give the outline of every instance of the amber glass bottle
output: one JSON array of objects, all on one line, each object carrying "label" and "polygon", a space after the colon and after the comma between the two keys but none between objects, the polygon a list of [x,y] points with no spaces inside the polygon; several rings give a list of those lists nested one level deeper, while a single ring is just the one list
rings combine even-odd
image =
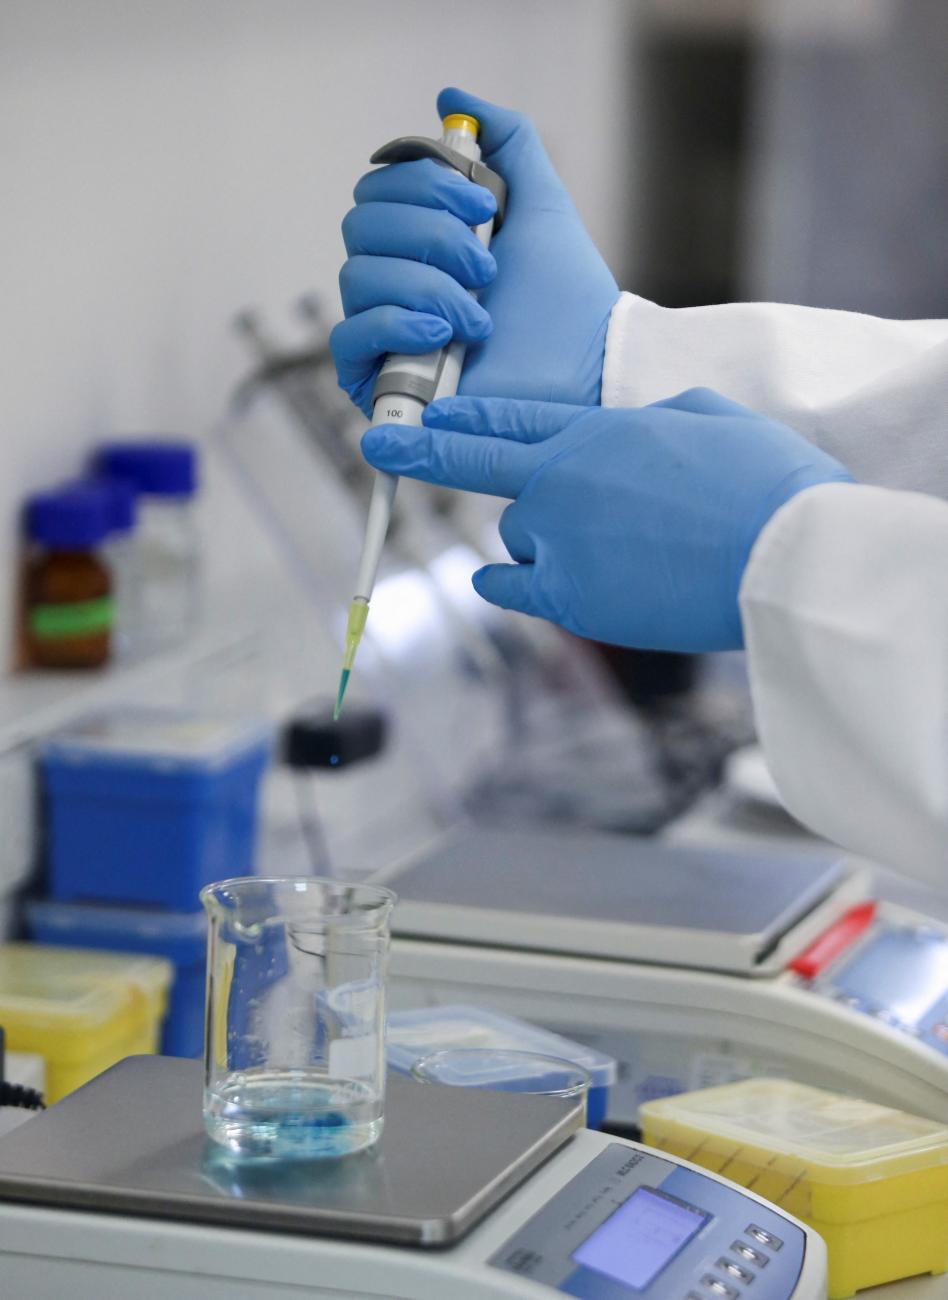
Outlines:
[{"label": "amber glass bottle", "polygon": [[47,668],[97,668],[108,662],[113,614],[111,573],[96,549],[106,540],[111,526],[107,492],[93,483],[81,483],[39,495],[30,500],[27,511],[27,533],[33,549],[29,559],[26,584],[26,630],[31,665]]}]

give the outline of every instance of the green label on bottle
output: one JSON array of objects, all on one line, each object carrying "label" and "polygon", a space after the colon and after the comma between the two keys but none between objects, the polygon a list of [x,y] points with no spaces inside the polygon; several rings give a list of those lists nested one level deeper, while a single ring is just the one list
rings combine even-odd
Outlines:
[{"label": "green label on bottle", "polygon": [[35,606],[29,611],[28,619],[29,629],[36,638],[48,640],[97,634],[107,630],[111,627],[114,616],[114,603],[110,596],[92,600],[59,604],[43,604]]}]

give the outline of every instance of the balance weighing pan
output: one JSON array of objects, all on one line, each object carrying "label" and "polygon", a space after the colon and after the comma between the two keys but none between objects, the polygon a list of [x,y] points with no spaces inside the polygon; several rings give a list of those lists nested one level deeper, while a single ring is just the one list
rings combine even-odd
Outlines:
[{"label": "balance weighing pan", "polygon": [[750,975],[774,973],[782,939],[792,930],[798,944],[820,933],[866,892],[866,872],[847,867],[839,853],[729,850],[709,850],[599,832],[573,833],[535,829],[464,828],[451,832],[375,879],[393,888],[400,898],[391,925],[395,936],[616,959]]},{"label": "balance weighing pan", "polygon": [[341,1159],[297,1162],[237,1161],[205,1136],[202,1120],[202,1064],[194,1060],[145,1056],[128,1058],[0,1141],[0,1200],[222,1225],[430,1247],[456,1242],[585,1124],[584,1103],[557,1098],[426,1085],[389,1077],[384,1134],[374,1148]]}]

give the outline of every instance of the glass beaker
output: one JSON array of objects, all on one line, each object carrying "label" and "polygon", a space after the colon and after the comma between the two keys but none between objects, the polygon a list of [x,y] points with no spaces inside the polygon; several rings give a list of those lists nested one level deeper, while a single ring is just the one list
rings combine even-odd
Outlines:
[{"label": "glass beaker", "polygon": [[207,886],[200,895],[209,917],[205,1047],[204,1119],[208,1135],[237,1155],[302,1158],[345,1155],[376,1142],[383,1127],[385,994],[390,912],[397,898],[391,891],[377,886],[304,878],[237,878]]}]

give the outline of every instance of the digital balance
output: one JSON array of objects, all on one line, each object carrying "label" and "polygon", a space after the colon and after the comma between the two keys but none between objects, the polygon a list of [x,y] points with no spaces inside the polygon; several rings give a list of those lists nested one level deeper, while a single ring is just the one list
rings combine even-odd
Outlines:
[{"label": "digital balance", "polygon": [[0,1279],[3,1296],[44,1300],[275,1300],[279,1297],[404,1297],[419,1300],[525,1300],[562,1295],[602,1300],[743,1300],[818,1300],[826,1294],[826,1250],[819,1235],[750,1192],[677,1157],[584,1129],[582,1102],[390,1080],[385,1130],[376,1148],[337,1161],[235,1163],[205,1139],[201,1123],[201,1067],[197,1061],[140,1057],[127,1060],[0,1141]]},{"label": "digital balance", "polygon": [[452,1003],[477,1003],[542,1025],[618,1058],[621,1074],[610,1095],[608,1126],[634,1126],[640,1104],[655,1098],[750,1077],[784,1077],[948,1121],[948,926],[871,896],[871,872],[824,853],[704,849],[607,834],[464,828],[379,876],[398,893],[389,987],[395,1009]]}]

